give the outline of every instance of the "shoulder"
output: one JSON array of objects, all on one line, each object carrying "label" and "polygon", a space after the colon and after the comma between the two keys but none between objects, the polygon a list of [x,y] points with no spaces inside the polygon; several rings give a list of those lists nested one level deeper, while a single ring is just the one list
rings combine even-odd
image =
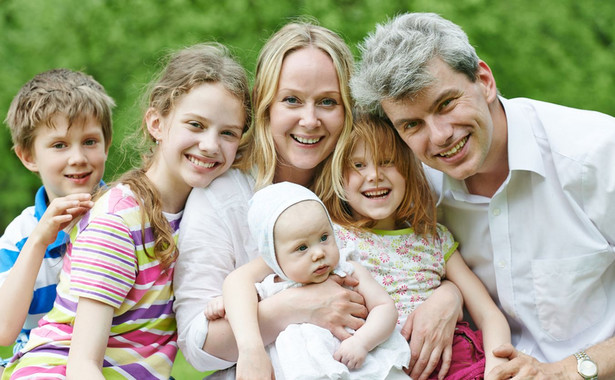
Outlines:
[{"label": "shoulder", "polygon": [[512,108],[517,112],[521,112],[531,124],[535,136],[539,139],[546,140],[552,152],[574,159],[582,160],[588,153],[603,149],[610,151],[615,140],[615,118],[609,115],[595,111],[579,109],[525,98],[517,98],[503,101],[508,111]]},{"label": "shoulder", "polygon": [[12,220],[6,228],[3,235],[0,238],[0,249],[9,249],[5,245],[14,245],[18,242],[28,237],[36,226],[38,221],[35,215],[35,206],[30,206],[22,211],[22,213]]},{"label": "shoulder", "polygon": [[189,209],[188,205],[193,206],[204,205],[214,208],[223,208],[231,206],[237,202],[247,202],[253,196],[254,181],[250,175],[243,172],[238,169],[231,169],[214,180],[208,187],[202,188],[194,188],[189,195],[186,205],[186,209]]},{"label": "shoulder", "polygon": [[80,231],[86,229],[95,219],[99,222],[106,220],[119,223],[129,227],[141,228],[141,215],[139,205],[135,196],[128,186],[123,184],[119,184],[108,189],[100,198],[96,200],[94,207],[80,220],[76,228]]}]

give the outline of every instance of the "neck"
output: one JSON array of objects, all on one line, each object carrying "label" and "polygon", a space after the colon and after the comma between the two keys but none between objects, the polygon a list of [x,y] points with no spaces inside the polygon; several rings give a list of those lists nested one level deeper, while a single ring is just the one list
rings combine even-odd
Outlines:
[{"label": "neck", "polygon": [[[179,212],[183,209],[188,196],[192,188],[180,180],[174,180],[174,178],[168,175],[165,175],[164,170],[154,163],[146,172],[146,175],[156,188],[161,196],[162,210],[168,213],[174,214]],[[181,186],[176,184],[181,182]]]},{"label": "neck", "polygon": [[300,169],[293,167],[285,166],[279,163],[275,172],[273,183],[277,183],[286,181],[301,185],[308,188],[312,185],[315,173],[315,169]]}]

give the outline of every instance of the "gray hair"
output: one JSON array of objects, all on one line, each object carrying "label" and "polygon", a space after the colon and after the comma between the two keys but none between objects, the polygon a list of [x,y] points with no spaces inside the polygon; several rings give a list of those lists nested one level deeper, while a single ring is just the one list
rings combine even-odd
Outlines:
[{"label": "gray hair", "polygon": [[357,105],[364,111],[383,113],[380,103],[384,99],[400,100],[414,95],[431,84],[434,79],[428,71],[429,63],[436,57],[448,64],[451,68],[466,75],[472,82],[476,81],[479,59],[474,48],[469,42],[468,37],[459,26],[433,13],[407,13],[398,16],[384,24],[377,25],[375,32],[370,33],[359,47],[361,54],[361,61],[355,75],[351,79],[350,86]]}]

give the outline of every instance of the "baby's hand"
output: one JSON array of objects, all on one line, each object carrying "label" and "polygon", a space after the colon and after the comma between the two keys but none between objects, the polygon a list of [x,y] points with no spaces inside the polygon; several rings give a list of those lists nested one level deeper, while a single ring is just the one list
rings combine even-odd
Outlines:
[{"label": "baby's hand", "polygon": [[225,312],[223,300],[223,296],[220,296],[210,300],[206,306],[205,315],[208,320],[214,320],[225,317]]},{"label": "baby's hand", "polygon": [[92,208],[94,204],[91,200],[91,195],[87,193],[78,193],[54,199],[50,204],[30,236],[40,240],[42,244],[46,246],[53,243],[56,239],[59,232],[65,228],[76,218],[84,214]]},{"label": "baby's hand", "polygon": [[366,357],[368,353],[368,351],[354,336],[349,338],[342,341],[338,349],[334,354],[334,358],[339,361],[345,365],[350,369],[360,368],[363,364]]}]

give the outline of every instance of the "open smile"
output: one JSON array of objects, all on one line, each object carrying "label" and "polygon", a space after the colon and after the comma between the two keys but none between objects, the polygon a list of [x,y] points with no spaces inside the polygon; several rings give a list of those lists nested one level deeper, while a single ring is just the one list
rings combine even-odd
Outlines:
[{"label": "open smile", "polygon": [[449,158],[453,156],[463,148],[467,142],[470,136],[466,136],[454,146],[454,147],[447,151],[437,154],[441,157]]},{"label": "open smile", "polygon": [[192,163],[197,166],[204,168],[211,168],[219,164],[219,163],[214,161],[212,162],[208,162],[202,161],[197,158],[193,156],[188,156],[187,154],[187,159]]},{"label": "open smile", "polygon": [[363,192],[362,191],[362,195],[370,199],[377,199],[384,198],[388,196],[391,190],[390,189],[386,189],[382,188],[384,189],[376,189]]},{"label": "open smile", "polygon": [[64,176],[67,178],[77,180],[83,179],[88,177],[92,174],[89,172],[88,173],[72,174],[68,174]]},{"label": "open smile", "polygon": [[291,134],[291,137],[296,141],[302,144],[308,145],[312,145],[316,144],[321,141],[324,137],[323,136],[317,137],[303,137]]}]

